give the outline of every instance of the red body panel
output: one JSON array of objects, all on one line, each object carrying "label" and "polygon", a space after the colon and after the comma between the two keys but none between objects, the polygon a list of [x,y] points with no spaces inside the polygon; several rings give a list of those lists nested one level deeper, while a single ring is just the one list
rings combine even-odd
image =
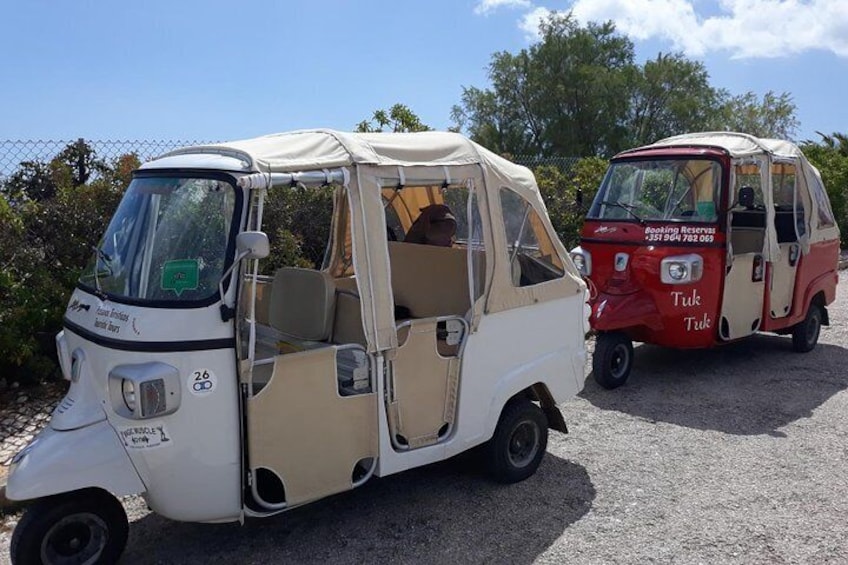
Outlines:
[{"label": "red body panel", "polygon": [[[591,254],[592,312],[591,322],[594,329],[601,331],[624,330],[632,339],[677,348],[703,348],[715,344],[717,338],[716,321],[719,315],[725,259],[724,236],[714,225],[696,224],[660,224],[653,222],[644,227],[636,223],[586,220],[580,246]],[[661,282],[660,265],[664,257],[696,253],[704,259],[704,271],[701,280],[693,284],[674,285]],[[619,253],[627,253],[629,257],[627,268],[621,273],[614,270],[615,256]],[[666,242],[653,240],[657,237],[675,240]],[[705,242],[698,239],[712,239]]]},{"label": "red body panel", "polygon": [[839,256],[839,240],[830,240],[811,245],[809,254],[802,255],[797,268],[795,286],[790,314],[784,318],[774,319],[770,317],[769,295],[767,286],[764,306],[762,331],[778,331],[789,327],[803,320],[807,313],[807,309],[813,298],[821,292],[824,297],[824,305],[831,304],[835,299],[838,278],[837,267]]}]

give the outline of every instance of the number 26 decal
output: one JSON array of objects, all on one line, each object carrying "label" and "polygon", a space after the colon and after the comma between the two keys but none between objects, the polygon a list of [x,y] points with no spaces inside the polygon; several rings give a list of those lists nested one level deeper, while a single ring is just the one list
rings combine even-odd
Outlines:
[{"label": "number 26 decal", "polygon": [[214,391],[217,386],[217,378],[214,372],[209,369],[202,368],[191,371],[190,376],[187,383],[189,392],[196,396],[200,396],[208,394]]}]

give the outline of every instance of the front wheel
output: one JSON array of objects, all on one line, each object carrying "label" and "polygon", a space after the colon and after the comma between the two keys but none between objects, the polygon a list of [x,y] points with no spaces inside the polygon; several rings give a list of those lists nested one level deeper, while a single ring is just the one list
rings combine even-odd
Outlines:
[{"label": "front wheel", "polygon": [[521,481],[533,475],[540,464],[546,450],[548,435],[548,423],[546,415],[537,405],[524,397],[509,402],[504,408],[492,439],[485,445],[485,456],[489,472],[495,480],[505,483],[513,483]]},{"label": "front wheel", "polygon": [[109,564],[117,562],[126,545],[128,533],[128,520],[122,505],[114,496],[100,489],[87,489],[71,493],[45,498],[30,506],[14,530],[10,547],[10,555],[13,565],[60,564]]},{"label": "front wheel", "polygon": [[630,338],[622,332],[603,332],[598,335],[593,356],[593,372],[596,382],[601,386],[607,389],[614,389],[624,384],[628,378],[633,364],[633,347]]},{"label": "front wheel", "polygon": [[805,353],[811,351],[815,348],[820,334],[822,322],[822,312],[820,307],[815,304],[811,304],[804,320],[796,325],[793,329],[792,336],[793,349],[797,352]]}]

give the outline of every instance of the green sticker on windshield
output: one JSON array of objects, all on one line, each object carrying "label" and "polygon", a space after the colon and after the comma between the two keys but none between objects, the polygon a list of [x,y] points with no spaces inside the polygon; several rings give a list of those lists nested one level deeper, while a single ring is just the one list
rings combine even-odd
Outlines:
[{"label": "green sticker on windshield", "polygon": [[179,297],[184,290],[194,290],[198,289],[199,271],[198,261],[189,259],[187,260],[179,260],[169,261],[164,264],[162,271],[161,288],[164,290],[173,290]]},{"label": "green sticker on windshield", "polygon": [[698,201],[697,204],[697,211],[698,215],[704,218],[714,218],[716,214],[715,208],[715,204],[711,201]]}]

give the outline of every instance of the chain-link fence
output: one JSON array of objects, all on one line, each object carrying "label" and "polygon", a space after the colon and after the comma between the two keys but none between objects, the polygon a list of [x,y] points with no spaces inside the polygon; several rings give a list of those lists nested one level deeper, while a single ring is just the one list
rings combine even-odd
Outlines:
[{"label": "chain-link fence", "polygon": [[[212,143],[208,141],[166,140],[0,140],[0,180],[13,174],[19,167],[22,162],[38,162],[47,163],[69,146],[81,141],[94,150],[98,159],[109,162],[127,154],[134,153],[144,162],[169,151],[184,146]],[[513,162],[532,168],[544,165],[555,166],[567,174],[581,158],[575,157],[543,157],[528,155],[511,156]]]},{"label": "chain-link fence", "polygon": [[581,158],[577,157],[552,156],[547,157],[528,155],[518,155],[509,158],[514,162],[532,169],[541,166],[551,166],[559,168],[563,173],[568,174]]},{"label": "chain-link fence", "polygon": [[37,162],[48,163],[68,146],[82,141],[89,147],[95,151],[97,158],[106,162],[110,162],[124,155],[134,153],[143,162],[174,149],[185,146],[209,143],[208,141],[162,140],[0,140],[0,179],[10,176],[17,170],[22,162]]}]

